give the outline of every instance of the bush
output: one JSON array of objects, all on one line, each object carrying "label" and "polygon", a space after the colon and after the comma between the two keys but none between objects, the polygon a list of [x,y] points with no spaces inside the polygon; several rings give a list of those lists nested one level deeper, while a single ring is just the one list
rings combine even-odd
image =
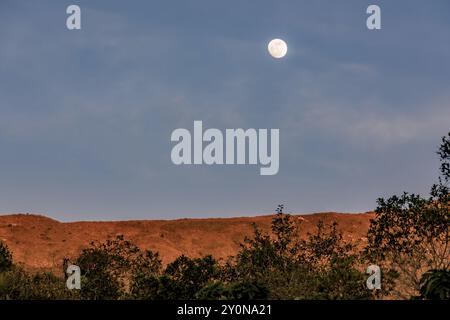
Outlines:
[{"label": "bush", "polygon": [[268,293],[267,288],[263,285],[254,281],[243,281],[234,283],[226,284],[222,282],[216,282],[208,284],[197,292],[196,298],[200,300],[256,300],[267,299]]},{"label": "bush", "polygon": [[63,280],[50,273],[38,273],[33,275],[28,273],[21,268],[16,267],[0,274],[0,299],[5,300],[45,300],[68,299],[75,298],[75,294],[66,288]]},{"label": "bush", "polygon": [[0,272],[2,272],[10,270],[13,264],[12,260],[12,256],[7,246],[7,245],[0,241]]},{"label": "bush", "polygon": [[255,227],[254,238],[246,239],[237,257],[234,272],[227,272],[235,276],[233,281],[254,281],[268,289],[267,296],[272,299],[372,299],[372,294],[365,286],[366,275],[358,270],[358,265],[360,261],[359,255],[354,253],[357,249],[353,246],[342,241],[342,236],[337,230],[337,224],[325,225],[320,221],[317,226],[316,233],[307,235],[306,240],[302,240],[300,233],[300,226],[295,224],[291,217],[283,213],[283,206],[279,206],[275,217],[272,222],[272,235],[265,234]]},{"label": "bush", "polygon": [[398,276],[396,288],[394,292],[398,297],[405,298],[417,296],[421,289],[422,283],[421,278],[426,270],[449,270],[450,264],[450,199],[448,185],[450,178],[449,174],[450,148],[450,132],[448,137],[443,137],[438,153],[441,161],[439,183],[432,186],[429,198],[405,192],[402,196],[392,196],[386,199],[382,198],[378,199],[378,205],[375,219],[371,223],[368,233],[369,242],[366,249],[369,259],[382,266],[390,273],[396,273]]},{"label": "bush", "polygon": [[198,291],[209,282],[217,278],[218,277],[219,267],[217,261],[211,256],[206,256],[202,258],[191,259],[183,255],[182,255],[166,267],[164,274],[170,279],[172,283],[170,287],[173,291],[170,295],[176,299],[193,299]]},{"label": "bush", "polygon": [[420,295],[421,299],[438,300],[450,300],[450,270],[430,270],[423,275],[421,280]]},{"label": "bush", "polygon": [[105,300],[117,299],[126,296],[127,284],[132,275],[131,274],[133,262],[139,255],[140,251],[137,247],[130,242],[124,239],[123,236],[119,236],[113,240],[108,240],[104,243],[99,244],[91,243],[91,248],[84,249],[78,258],[75,260],[75,264],[80,267],[82,275],[81,280],[81,290],[80,294],[83,299]]}]

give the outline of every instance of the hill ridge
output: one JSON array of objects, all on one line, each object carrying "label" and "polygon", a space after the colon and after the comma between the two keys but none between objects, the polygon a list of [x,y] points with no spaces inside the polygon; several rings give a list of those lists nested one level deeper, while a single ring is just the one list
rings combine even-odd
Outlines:
[{"label": "hill ridge", "polygon": [[[12,252],[14,260],[29,269],[59,270],[63,257],[76,257],[82,249],[88,247],[91,241],[103,241],[121,234],[127,239],[132,241],[142,249],[148,249],[159,252],[165,264],[182,254],[194,257],[210,254],[219,259],[224,259],[236,253],[239,248],[239,243],[252,234],[252,224],[256,223],[262,230],[269,231],[274,214],[247,217],[201,218],[190,218],[171,220],[133,220],[111,221],[83,221],[61,222],[41,214],[21,213],[0,215],[0,240],[6,243]],[[371,212],[361,213],[348,213],[324,212],[311,214],[291,215],[301,222],[302,235],[314,231],[317,223],[322,219],[326,224],[336,221],[345,241],[364,243],[370,220],[375,215]]]}]

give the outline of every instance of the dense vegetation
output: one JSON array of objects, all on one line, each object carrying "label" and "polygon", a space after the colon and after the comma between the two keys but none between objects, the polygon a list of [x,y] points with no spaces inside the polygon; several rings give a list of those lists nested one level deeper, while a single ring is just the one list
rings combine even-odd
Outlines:
[{"label": "dense vegetation", "polygon": [[[244,240],[238,253],[226,261],[218,261],[212,256],[197,258],[181,256],[164,267],[157,252],[142,250],[121,236],[102,243],[92,243],[90,247],[83,250],[75,260],[64,259],[62,266],[64,271],[70,263],[79,266],[81,270],[81,290],[68,290],[64,280],[50,273],[29,274],[20,266],[13,263],[11,254],[6,246],[0,242],[0,299],[238,299],[373,299],[388,296],[392,297],[422,299],[450,299],[449,229],[450,133],[443,140],[438,152],[441,161],[440,176],[427,198],[407,193],[385,199],[379,199],[375,217],[372,221],[368,233],[368,244],[363,250],[343,240],[336,224],[329,225],[319,222],[314,233],[302,235],[300,222],[284,212],[283,204],[279,206],[270,233],[264,233],[255,224],[253,236]],[[379,265],[382,271],[382,285],[380,290],[370,290],[365,286],[368,275],[364,272],[370,264]]]}]

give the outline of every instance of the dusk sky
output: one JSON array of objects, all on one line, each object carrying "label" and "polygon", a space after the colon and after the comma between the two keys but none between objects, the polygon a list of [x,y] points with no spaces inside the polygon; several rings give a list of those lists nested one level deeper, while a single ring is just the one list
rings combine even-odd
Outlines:
[{"label": "dusk sky", "polygon": [[[374,210],[377,197],[408,192],[426,194],[437,179],[439,162],[436,153],[440,140],[450,129],[450,0],[348,1],[217,1],[205,0],[183,1],[122,1],[0,0],[0,212],[4,214],[21,212],[40,213],[63,221],[88,220],[155,219],[245,216],[271,213],[282,202],[291,213],[307,213],[327,211],[360,212]],[[205,128],[280,128],[280,170],[276,176],[260,176],[258,165],[175,166],[171,160],[171,132],[179,127],[192,130],[194,120],[202,120]],[[70,31],[66,27],[66,8],[71,4],[80,5],[82,12],[82,29]],[[368,4],[378,4],[382,11],[382,30],[369,31],[366,26]],[[289,52],[283,59],[274,59],[267,53],[267,44],[273,37],[287,41]]]}]

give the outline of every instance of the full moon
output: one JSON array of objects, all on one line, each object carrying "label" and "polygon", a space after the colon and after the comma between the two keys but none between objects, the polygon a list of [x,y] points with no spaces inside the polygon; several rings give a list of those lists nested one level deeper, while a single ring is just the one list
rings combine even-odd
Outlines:
[{"label": "full moon", "polygon": [[269,42],[268,46],[268,50],[271,56],[277,59],[282,58],[287,54],[287,50],[288,50],[286,42],[280,39],[274,39]]}]

